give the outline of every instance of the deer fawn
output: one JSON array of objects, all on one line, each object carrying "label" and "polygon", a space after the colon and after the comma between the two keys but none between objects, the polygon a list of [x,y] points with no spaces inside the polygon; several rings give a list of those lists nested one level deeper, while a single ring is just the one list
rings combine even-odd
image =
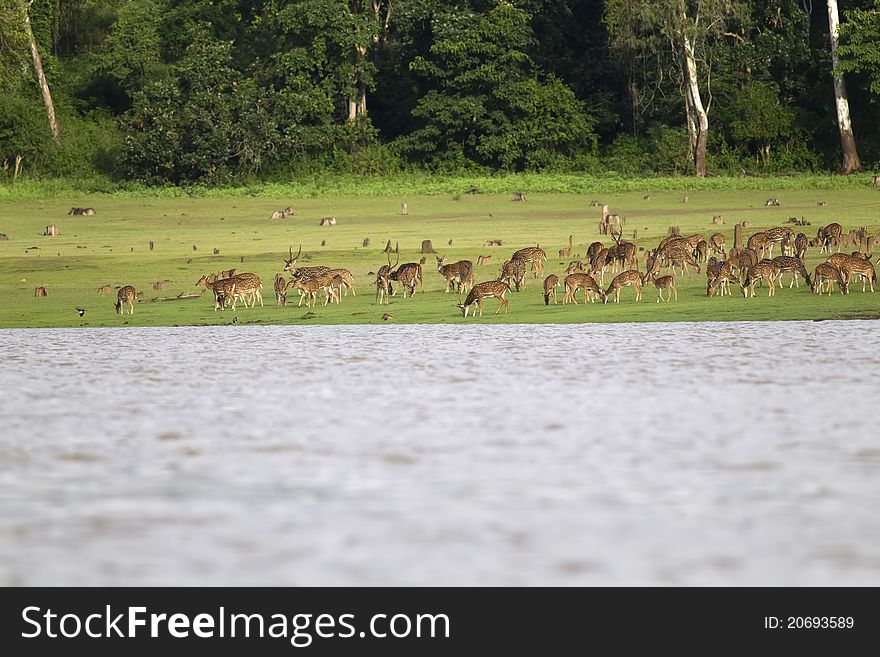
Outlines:
[{"label": "deer fawn", "polygon": [[669,302],[672,295],[674,295],[677,302],[677,292],[674,275],[668,275],[660,277],[653,275],[650,279],[656,288],[658,294],[657,303],[664,301],[663,296],[663,290],[666,290],[667,294],[665,302]]},{"label": "deer fawn", "polygon": [[286,301],[287,281],[282,274],[277,274],[274,283],[274,289],[276,297],[276,305],[279,307],[286,305]]},{"label": "deer fawn", "polygon": [[[509,304],[504,295],[511,290],[508,284],[499,280],[495,280],[477,284],[472,288],[465,301],[457,306],[462,312],[464,317],[468,316],[470,307],[476,302],[478,304],[480,316],[482,317],[483,303],[483,298],[498,298],[499,304],[495,314],[497,315],[503,306],[507,315]],[[476,310],[473,315],[476,316]]]},{"label": "deer fawn", "polygon": [[137,295],[135,288],[132,286],[123,286],[118,290],[115,306],[117,314],[124,314],[123,304],[128,303],[130,314],[133,315],[134,302]]}]

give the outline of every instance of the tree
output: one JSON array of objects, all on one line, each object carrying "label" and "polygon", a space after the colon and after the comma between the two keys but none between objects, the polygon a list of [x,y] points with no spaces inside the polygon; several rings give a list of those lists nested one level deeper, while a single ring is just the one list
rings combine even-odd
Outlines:
[{"label": "tree", "polygon": [[[684,103],[691,155],[695,176],[702,177],[706,175],[706,153],[709,125],[708,121],[709,103],[704,103],[701,87],[708,76],[703,69],[710,67],[712,42],[724,36],[727,21],[735,18],[743,10],[739,0],[606,0],[606,20],[614,47],[623,52],[631,59],[653,59],[661,72],[657,80],[664,81],[663,69],[671,68],[676,72],[680,90]],[[672,54],[671,62],[663,60],[667,52]]]},{"label": "tree", "polygon": [[425,54],[414,58],[409,66],[418,77],[424,90],[411,114],[422,123],[411,133],[397,142],[404,151],[436,166],[463,168],[475,164],[512,170],[537,169],[558,165],[580,154],[591,154],[596,148],[594,121],[570,89],[557,78],[541,76],[527,52],[532,40],[528,13],[507,2],[501,2],[483,12],[458,7],[437,9],[430,19],[430,46]]},{"label": "tree", "polygon": [[875,0],[873,9],[857,9],[846,12],[847,22],[840,26],[841,42],[837,49],[839,58],[839,69],[841,73],[858,71],[867,74],[869,79],[869,89],[874,96],[880,99],[880,0]]},{"label": "tree", "polygon": [[827,0],[828,17],[831,47],[835,102],[843,159],[841,173],[846,174],[861,171],[862,167],[857,150],[850,114],[848,97],[842,71],[839,70],[838,44],[839,40],[839,20],[837,0]]}]

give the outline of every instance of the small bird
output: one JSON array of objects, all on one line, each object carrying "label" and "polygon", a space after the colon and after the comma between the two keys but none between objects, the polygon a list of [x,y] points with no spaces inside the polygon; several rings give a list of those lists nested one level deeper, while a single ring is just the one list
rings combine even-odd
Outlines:
[{"label": "small bird", "polygon": [[395,319],[393,318],[395,317],[391,315],[386,313],[387,314],[383,314],[382,319],[383,321],[387,321]]},{"label": "small bird", "polygon": [[239,319],[237,315],[235,316],[233,316],[232,323],[238,323]]},{"label": "small bird", "polygon": [[77,306],[76,309],[80,317],[84,316],[86,309],[85,309],[81,307]]}]

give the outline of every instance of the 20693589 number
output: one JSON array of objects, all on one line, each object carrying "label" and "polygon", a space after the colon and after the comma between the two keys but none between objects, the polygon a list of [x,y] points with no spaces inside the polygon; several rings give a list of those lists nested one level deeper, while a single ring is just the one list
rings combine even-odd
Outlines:
[{"label": "20693589 number", "polygon": [[836,617],[832,616],[790,616],[782,618],[773,616],[766,616],[764,619],[764,627],[768,629],[850,629],[854,627],[854,618],[850,616],[845,617],[843,616]]}]

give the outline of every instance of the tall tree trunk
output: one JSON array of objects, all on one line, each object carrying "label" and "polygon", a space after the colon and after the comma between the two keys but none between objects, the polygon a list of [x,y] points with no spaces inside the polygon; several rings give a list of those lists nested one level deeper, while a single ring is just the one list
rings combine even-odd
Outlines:
[{"label": "tall tree trunk", "polygon": [[842,74],[839,70],[839,58],[837,52],[839,37],[839,17],[837,0],[827,0],[827,5],[832,57],[833,82],[838,125],[840,134],[843,159],[840,173],[847,174],[862,170],[862,166],[860,161],[852,128],[846,87]]},{"label": "tall tree trunk", "polygon": [[24,7],[24,15],[25,31],[33,61],[34,68],[36,73],[41,90],[50,128],[53,138],[56,143],[60,142],[60,131],[50,90],[44,72],[41,59],[35,38],[32,29],[29,17],[29,12],[30,2]]},{"label": "tall tree trunk", "polygon": [[693,42],[686,34],[682,34],[685,81],[685,87],[692,120],[696,134],[696,139],[693,145],[693,154],[694,172],[697,177],[705,177],[707,173],[706,164],[706,154],[708,131],[708,116],[701,98]]}]

